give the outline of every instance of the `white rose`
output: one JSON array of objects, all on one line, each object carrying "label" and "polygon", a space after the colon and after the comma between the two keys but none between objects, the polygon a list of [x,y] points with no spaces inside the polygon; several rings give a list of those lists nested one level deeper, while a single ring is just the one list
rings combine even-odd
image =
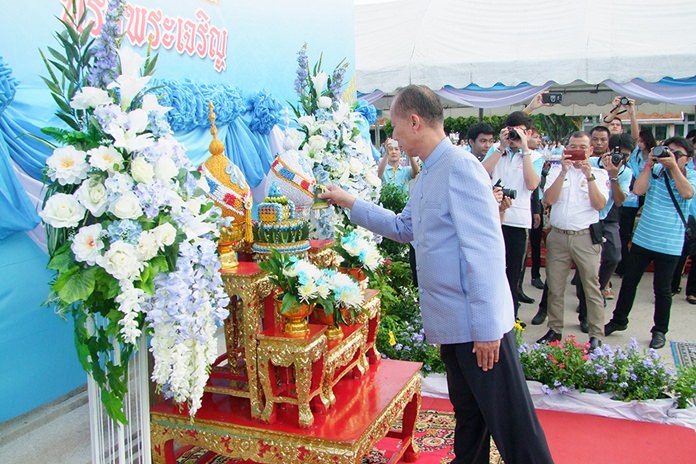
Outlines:
[{"label": "white rose", "polygon": [[325,138],[319,135],[314,135],[308,138],[308,142],[309,148],[311,152],[319,152],[325,150],[327,145],[327,142]]},{"label": "white rose", "polygon": [[86,161],[87,154],[74,148],[73,146],[68,146],[57,148],[53,153],[46,161],[48,175],[53,181],[57,181],[60,185],[77,184],[86,178],[89,169],[89,165]]},{"label": "white rose", "polygon": [[84,182],[75,193],[75,195],[81,204],[95,217],[99,217],[106,211],[108,199],[107,190],[103,183],[95,179]]},{"label": "white rose", "polygon": [[317,102],[318,107],[322,109],[327,109],[331,107],[332,105],[332,100],[330,97],[326,96],[320,96]]},{"label": "white rose", "polygon": [[90,265],[95,265],[97,260],[100,256],[100,251],[105,246],[101,239],[102,229],[101,224],[93,224],[93,225],[82,227],[74,237],[71,244],[71,249],[75,255],[76,261],[84,262]]},{"label": "white rose", "polygon": [[381,186],[382,182],[380,178],[371,172],[369,172],[365,174],[365,179],[369,185],[373,187],[377,187]]},{"label": "white rose", "polygon": [[354,174],[358,174],[362,172],[363,170],[363,166],[361,162],[357,159],[355,158],[351,158],[349,162],[349,168],[351,173]]},{"label": "white rose", "polygon": [[61,193],[56,193],[48,199],[43,209],[39,214],[44,222],[55,228],[65,228],[76,227],[84,217],[86,210],[73,195]]},{"label": "white rose", "polygon": [[90,165],[103,171],[112,172],[121,168],[123,161],[122,155],[112,146],[102,146],[92,149],[87,152],[90,156],[89,161]]},{"label": "white rose", "polygon": [[140,206],[137,196],[132,192],[125,192],[110,206],[109,211],[120,219],[138,219],[143,213],[142,209]]},{"label": "white rose", "polygon": [[156,256],[160,249],[158,241],[156,235],[151,231],[143,231],[140,235],[138,240],[137,249],[140,257],[143,261],[147,261]]},{"label": "white rose", "polygon": [[164,223],[151,230],[154,235],[157,241],[160,246],[168,246],[173,244],[177,234],[176,228],[172,224],[168,223]]},{"label": "white rose", "polygon": [[154,170],[153,166],[149,163],[142,157],[138,157],[132,160],[131,167],[131,175],[136,181],[141,183],[148,184],[153,181],[154,175]]},{"label": "white rose", "polygon": [[311,77],[311,80],[317,95],[321,95],[325,88],[328,79],[328,75],[324,72],[320,72],[315,75]]},{"label": "white rose", "polygon": [[71,107],[78,110],[84,110],[90,108],[94,108],[98,106],[112,104],[113,100],[105,90],[92,87],[84,87],[76,93],[70,103]]},{"label": "white rose", "polygon": [[97,263],[118,280],[133,280],[137,278],[144,267],[144,263],[139,257],[136,247],[121,240],[113,243],[110,248],[98,259]]},{"label": "white rose", "polygon": [[177,176],[179,172],[179,170],[177,166],[171,157],[165,155],[159,158],[155,165],[155,177],[160,180],[165,182]]}]

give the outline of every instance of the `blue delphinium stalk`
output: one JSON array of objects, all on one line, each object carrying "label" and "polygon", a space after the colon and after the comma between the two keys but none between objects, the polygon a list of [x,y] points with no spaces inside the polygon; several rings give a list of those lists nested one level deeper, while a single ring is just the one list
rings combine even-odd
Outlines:
[{"label": "blue delphinium stalk", "polygon": [[330,93],[334,99],[341,99],[341,91],[343,86],[343,82],[346,71],[347,71],[348,63],[344,63],[339,66],[335,68],[332,74],[329,87]]},{"label": "blue delphinium stalk", "polygon": [[297,64],[298,62],[297,75],[295,82],[295,90],[298,95],[302,95],[304,91],[304,87],[306,83],[308,76],[308,66],[307,47],[307,43],[305,43],[298,53]]},{"label": "blue delphinium stalk", "polygon": [[93,62],[91,63],[87,77],[87,82],[91,87],[105,88],[117,78],[118,63],[119,65],[118,50],[120,41],[122,36],[120,20],[125,6],[125,0],[109,0],[105,17],[100,36],[96,38],[92,47],[93,57]]}]

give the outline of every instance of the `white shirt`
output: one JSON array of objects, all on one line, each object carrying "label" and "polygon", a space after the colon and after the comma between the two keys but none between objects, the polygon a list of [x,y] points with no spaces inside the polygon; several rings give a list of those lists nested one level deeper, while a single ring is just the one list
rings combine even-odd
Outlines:
[{"label": "white shirt", "polygon": [[[599,211],[593,208],[589,195],[588,182],[582,170],[571,166],[567,173],[558,200],[551,206],[550,225],[559,229],[576,231],[587,229],[590,225],[599,221]],[[609,194],[610,182],[606,170],[592,167],[592,173],[596,178],[595,182],[601,194],[607,199]],[[560,174],[562,165],[551,165],[545,186],[544,191],[548,190],[554,183]]]},{"label": "white shirt", "polygon": [[[501,157],[496,164],[491,174],[491,181],[493,185],[500,179],[503,186],[507,189],[513,189],[517,191],[517,197],[512,200],[512,204],[509,208],[505,210],[502,224],[507,226],[531,229],[532,223],[531,204],[530,199],[532,191],[528,189],[524,178],[523,154],[519,151],[513,155],[509,149],[505,155]],[[538,176],[543,165],[543,156],[536,151],[532,151],[530,157]]]}]

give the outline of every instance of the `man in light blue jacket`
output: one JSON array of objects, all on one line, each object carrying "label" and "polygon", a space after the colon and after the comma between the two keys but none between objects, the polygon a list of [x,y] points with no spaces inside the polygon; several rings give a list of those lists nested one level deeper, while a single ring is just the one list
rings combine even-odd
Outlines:
[{"label": "man in light blue jacket", "polygon": [[525,382],[514,339],[513,328],[514,321],[512,300],[505,272],[505,253],[497,206],[491,191],[489,176],[472,154],[453,145],[445,134],[443,126],[443,109],[437,96],[427,87],[412,85],[401,90],[393,101],[390,114],[395,137],[408,156],[420,158],[424,167],[412,187],[410,200],[399,215],[357,198],[335,186],[329,186],[321,197],[336,205],[350,209],[353,222],[396,241],[412,243],[416,251],[419,292],[424,328],[428,342],[441,344],[441,356],[446,365],[449,395],[454,406],[456,421],[454,450],[456,457],[453,463],[488,463],[490,436],[494,439],[504,461],[508,463],[550,463],[552,459]]}]

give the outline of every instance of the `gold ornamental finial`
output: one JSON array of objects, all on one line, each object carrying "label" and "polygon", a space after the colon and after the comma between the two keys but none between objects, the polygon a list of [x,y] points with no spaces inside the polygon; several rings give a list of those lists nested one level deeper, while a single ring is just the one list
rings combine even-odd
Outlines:
[{"label": "gold ornamental finial", "polygon": [[210,101],[208,107],[209,105],[209,117],[211,124],[210,132],[213,138],[213,139],[209,145],[209,152],[213,155],[222,155],[224,151],[224,146],[222,142],[217,138],[217,129],[215,123],[216,116],[214,112],[214,106],[212,101]]}]

